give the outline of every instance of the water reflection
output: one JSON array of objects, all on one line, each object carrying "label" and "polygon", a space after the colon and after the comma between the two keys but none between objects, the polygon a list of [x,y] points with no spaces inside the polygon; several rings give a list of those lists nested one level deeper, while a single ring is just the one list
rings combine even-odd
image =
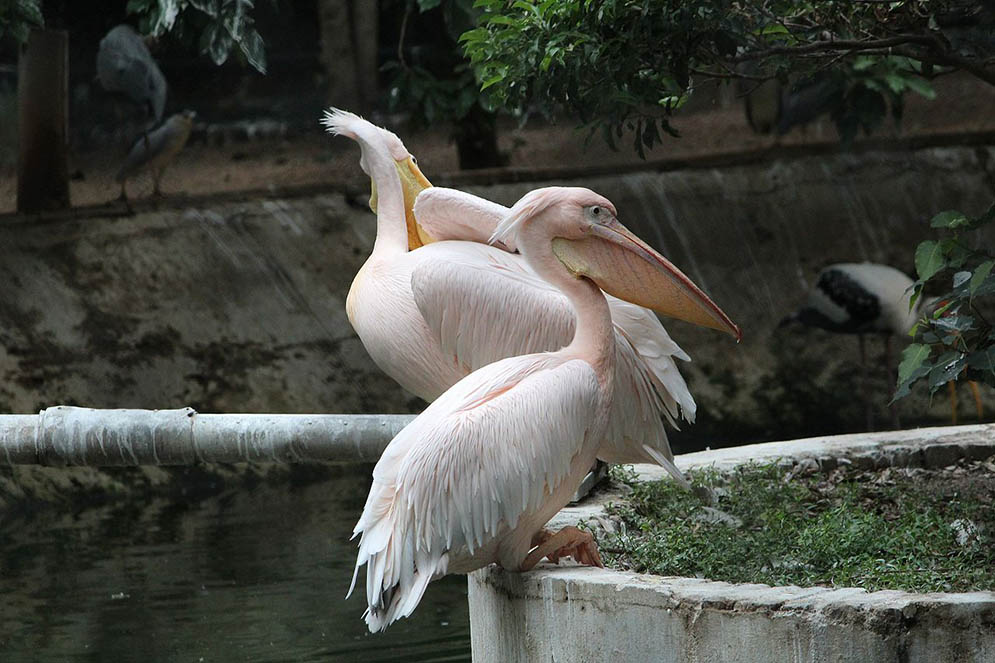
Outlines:
[{"label": "water reflection", "polygon": [[4,534],[0,547],[0,658],[4,661],[335,661],[470,661],[465,578],[453,577],[432,584],[414,616],[396,623],[385,634],[369,635],[361,618],[365,606],[362,588],[350,601],[343,601],[351,576],[356,546],[347,539],[362,507],[367,490],[366,478],[359,475],[293,488],[285,484],[241,487],[204,500],[178,502],[174,500],[122,501],[72,514],[59,507],[3,515],[0,527]]}]

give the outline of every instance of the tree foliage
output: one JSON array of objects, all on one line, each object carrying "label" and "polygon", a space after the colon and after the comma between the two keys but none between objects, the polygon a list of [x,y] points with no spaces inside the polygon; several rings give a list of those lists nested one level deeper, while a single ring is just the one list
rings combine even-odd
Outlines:
[{"label": "tree foliage", "polygon": [[[198,47],[201,53],[208,55],[217,65],[223,64],[237,45],[249,64],[261,73],[266,73],[266,58],[264,41],[256,29],[252,12],[255,0],[127,0],[126,10],[139,18],[140,30],[143,34],[158,37],[170,32],[195,32],[198,36]],[[9,35],[21,43],[25,40],[31,27],[40,26],[44,23],[42,11],[43,0],[0,0],[0,41]]]},{"label": "tree foliage", "polygon": [[9,36],[20,43],[26,41],[30,28],[40,26],[44,23],[41,7],[41,0],[0,0],[0,42]]},{"label": "tree foliage", "polygon": [[[415,125],[431,126],[440,121],[458,122],[468,115],[481,98],[474,74],[467,61],[460,55],[457,41],[463,32],[473,27],[480,13],[473,8],[473,0],[449,0],[444,4],[439,0],[398,0],[397,4],[404,4],[404,16],[400,40],[397,46],[397,58],[388,62],[383,68],[391,77],[388,87],[388,105],[391,111],[404,110],[410,112]],[[439,12],[444,28],[445,43],[437,43],[429,53],[413,59],[407,43],[407,24],[415,5],[421,14],[428,12]]]},{"label": "tree foliage", "polygon": [[[457,147],[461,168],[483,168],[503,165],[503,157],[497,148],[495,111],[480,90],[468,60],[462,55],[458,40],[461,34],[474,27],[482,12],[474,8],[474,0],[394,0],[393,4],[403,6],[403,15],[397,47],[397,58],[388,62],[382,69],[391,76],[388,88],[388,105],[390,110],[405,112],[414,126],[424,127],[450,124]],[[408,30],[409,21],[419,23],[420,29]],[[417,22],[412,20],[418,7]]]},{"label": "tree foliage", "polygon": [[917,342],[911,344],[904,350],[899,368],[896,399],[907,395],[912,385],[924,379],[931,394],[945,384],[962,377],[995,386],[995,328],[992,317],[995,307],[995,255],[977,239],[979,229],[995,221],[995,203],[987,212],[977,217],[970,217],[955,211],[942,212],[933,218],[931,225],[942,233],[941,237],[924,241],[916,248],[915,261],[918,279],[914,285],[913,304],[922,294],[925,287],[938,286],[944,291],[930,308],[934,309],[917,324]]},{"label": "tree foliage", "polygon": [[254,0],[128,0],[127,11],[139,17],[141,33],[157,37],[172,31],[192,31],[199,35],[197,40],[199,52],[209,56],[216,65],[223,65],[237,45],[249,64],[261,73],[266,74],[266,58],[264,42],[256,28],[253,16]]},{"label": "tree foliage", "polygon": [[772,79],[785,84],[834,71],[852,83],[843,91],[849,125],[871,129],[893,101],[908,90],[930,95],[929,77],[953,69],[964,69],[995,85],[995,71],[987,68],[994,48],[995,5],[961,0],[930,0],[839,2],[800,2],[793,0],[547,0],[538,1],[477,0],[476,6],[483,11],[477,27],[460,37],[482,87],[496,103],[520,113],[535,108],[548,113],[565,107],[595,128],[600,126],[610,144],[626,127],[634,130],[637,151],[656,144],[663,133],[676,134],[669,119],[701,82],[709,80],[738,80],[755,86]]}]

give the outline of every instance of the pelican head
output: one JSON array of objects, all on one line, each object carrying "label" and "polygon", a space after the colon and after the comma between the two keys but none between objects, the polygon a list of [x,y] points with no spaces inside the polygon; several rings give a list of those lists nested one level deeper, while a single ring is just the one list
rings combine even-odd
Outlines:
[{"label": "pelican head", "polygon": [[544,233],[550,234],[552,254],[573,276],[589,278],[606,292],[627,301],[655,310],[660,314],[729,333],[739,341],[741,337],[741,330],[705,293],[674,265],[626,228],[618,221],[615,207],[608,199],[586,188],[570,187],[549,187],[530,192],[515,204],[510,213],[495,230],[490,242],[498,241],[519,232],[533,219],[543,217]]},{"label": "pelican head", "polygon": [[376,179],[371,173],[368,163],[368,151],[373,149],[384,150],[390,157],[394,164],[400,179],[406,222],[408,229],[409,251],[435,240],[417,224],[413,211],[414,201],[421,191],[433,185],[418,168],[416,159],[410,154],[400,139],[391,131],[374,125],[361,117],[347,111],[331,108],[324,115],[321,121],[326,127],[328,131],[336,135],[344,135],[359,143],[362,150],[360,165],[364,172],[371,177],[371,193],[369,205],[374,214],[378,212],[378,191]]}]

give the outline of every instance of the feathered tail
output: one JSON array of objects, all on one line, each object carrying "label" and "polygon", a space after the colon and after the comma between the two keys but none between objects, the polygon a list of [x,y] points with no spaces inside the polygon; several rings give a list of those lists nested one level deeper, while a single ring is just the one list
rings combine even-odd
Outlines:
[{"label": "feathered tail", "polygon": [[354,531],[354,537],[361,533],[358,556],[347,598],[352,594],[356,584],[360,567],[366,563],[366,587],[368,607],[363,616],[371,632],[383,631],[397,619],[410,616],[421,600],[430,581],[446,573],[449,556],[430,552],[424,545],[416,547],[414,527],[401,527],[398,519],[408,515],[403,508],[396,508],[394,489],[375,481],[363,513]]}]

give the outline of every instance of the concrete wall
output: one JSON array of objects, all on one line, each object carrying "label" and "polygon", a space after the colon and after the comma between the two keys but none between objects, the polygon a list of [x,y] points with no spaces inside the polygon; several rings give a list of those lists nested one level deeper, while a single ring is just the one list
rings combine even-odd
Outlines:
[{"label": "concrete wall", "polygon": [[[129,216],[42,220],[0,216],[0,412],[31,412],[59,403],[99,407],[173,408],[191,406],[202,412],[415,412],[423,406],[377,370],[350,329],[343,305],[350,281],[371,249],[375,225],[362,197],[331,193],[293,198],[185,203],[176,201]],[[669,322],[668,328],[694,359],[683,368],[699,405],[699,422],[672,436],[678,451],[720,445],[724,440],[778,439],[861,429],[864,409],[857,397],[857,341],[818,332],[774,333],[774,324],[802,301],[805,288],[822,264],[846,260],[872,260],[910,269],[914,245],[929,234],[926,221],[936,211],[953,208],[977,213],[995,198],[995,149],[958,147],[800,158],[757,165],[640,173],[571,181],[603,192],[616,203],[623,221],[660,248],[706,289],[744,327],[745,341],[738,347],[718,333]],[[905,424],[949,416],[943,399],[911,398],[901,403]],[[543,182],[468,188],[508,204]],[[891,386],[883,369],[872,363],[872,388],[881,423]]]},{"label": "concrete wall", "polygon": [[543,570],[528,574],[513,574],[490,568],[470,575],[471,637],[474,663],[605,661],[651,661],[655,663],[755,663],[762,661],[801,663],[905,663],[909,662],[986,663],[995,659],[995,595],[987,592],[939,595],[917,595],[891,591],[867,593],[862,590],[739,585],[684,578],[664,578],[576,567]]},{"label": "concrete wall", "polygon": [[[803,663],[907,663],[911,662],[980,663],[995,660],[995,592],[921,595],[894,591],[867,592],[858,588],[782,587],[634,574],[603,569],[545,564],[526,574],[510,573],[491,565],[468,578],[474,663],[586,661],[652,661],[662,663],[754,663],[764,661]],[[995,424],[845,436],[757,445],[691,454],[677,459],[683,469],[713,465],[724,470],[749,460],[817,463],[823,470],[832,469],[843,456],[861,467],[947,465],[961,458],[985,458],[995,452]],[[605,503],[625,498],[620,494],[602,494],[584,504],[564,509],[548,526],[554,529],[583,520],[596,523]],[[639,465],[642,478],[661,478],[662,469]]]},{"label": "concrete wall", "polygon": [[203,412],[406,412],[419,406],[373,366],[347,320],[343,304],[350,282],[371,248],[374,232],[370,214],[351,208],[342,194],[287,200],[257,200],[147,212],[131,217],[56,220],[6,219],[0,227],[0,281],[5,289],[0,300],[0,412],[31,412],[55,403],[101,407],[171,408],[189,405]]}]

